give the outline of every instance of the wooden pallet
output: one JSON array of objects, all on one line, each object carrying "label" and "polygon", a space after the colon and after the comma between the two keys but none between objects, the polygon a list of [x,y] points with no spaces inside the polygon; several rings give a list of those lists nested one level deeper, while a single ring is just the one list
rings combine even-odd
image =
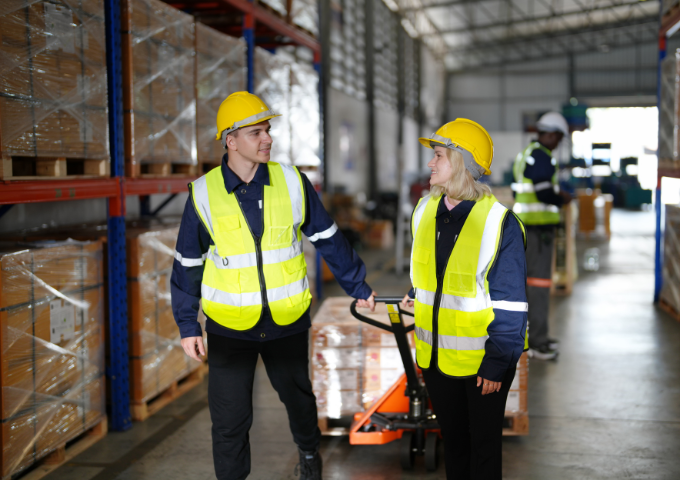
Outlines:
[{"label": "wooden pallet", "polygon": [[[528,435],[529,431],[529,418],[527,413],[520,413],[516,414],[509,414],[505,416],[504,421],[503,436],[521,436]],[[327,418],[319,418],[318,425],[323,436],[340,436],[349,435],[350,431],[350,428],[345,426],[335,426],[331,424]]]},{"label": "wooden pallet", "polygon": [[37,480],[41,479],[62,465],[70,461],[106,436],[108,429],[107,417],[103,416],[99,422],[78,436],[62,444],[55,450],[36,462],[37,463],[24,474],[17,476],[13,475],[2,476],[2,480]]},{"label": "wooden pallet", "polygon": [[133,400],[131,403],[131,413],[133,421],[143,421],[163,408],[176,399],[180,397],[200,384],[201,384],[205,376],[208,372],[208,368],[207,364],[203,364],[200,368],[175,381],[167,388],[157,396],[145,402],[138,402]]},{"label": "wooden pallet", "polygon": [[663,299],[659,299],[658,306],[665,312],[677,321],[679,321],[680,323],[680,312],[679,312],[671,305],[664,300]]},{"label": "wooden pallet", "polygon": [[528,435],[529,431],[529,418],[527,413],[519,413],[514,415],[505,415],[504,421],[503,436],[519,436]]},{"label": "wooden pallet", "polygon": [[199,163],[197,175],[203,175],[215,168],[221,166],[221,160],[217,162],[203,162]]},{"label": "wooden pallet", "polygon": [[109,161],[105,159],[86,159],[63,157],[34,157],[12,156],[3,153],[0,163],[0,180],[53,180],[57,178],[83,178],[110,177]]},{"label": "wooden pallet", "polygon": [[139,165],[139,171],[132,174],[133,177],[151,178],[179,176],[183,177],[196,175],[197,167],[196,165],[181,163],[169,163],[157,163],[143,164]]}]

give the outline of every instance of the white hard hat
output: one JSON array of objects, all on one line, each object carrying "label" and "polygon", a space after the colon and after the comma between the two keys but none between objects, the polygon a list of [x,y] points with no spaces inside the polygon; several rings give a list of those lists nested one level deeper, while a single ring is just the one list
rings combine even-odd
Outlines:
[{"label": "white hard hat", "polygon": [[565,136],[569,136],[569,128],[566,120],[559,112],[549,112],[541,116],[536,125],[538,132],[562,132]]}]

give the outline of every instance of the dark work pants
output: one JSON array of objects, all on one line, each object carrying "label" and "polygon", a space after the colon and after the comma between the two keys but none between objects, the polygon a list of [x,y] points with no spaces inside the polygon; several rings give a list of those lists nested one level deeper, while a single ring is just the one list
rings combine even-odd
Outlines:
[{"label": "dark work pants", "polygon": [[208,334],[209,356],[209,407],[212,423],[213,456],[217,480],[243,480],[250,474],[250,456],[249,433],[253,418],[252,395],[254,377],[258,355],[261,355],[270,381],[287,410],[290,427],[295,442],[301,450],[312,451],[318,447],[321,436],[317,421],[316,399],[313,393],[308,368],[308,331],[274,340],[262,342],[239,340],[215,334]]},{"label": "dark work pants", "polygon": [[439,424],[444,441],[446,476],[447,480],[502,480],[502,433],[506,399],[516,371],[515,367],[508,369],[503,379],[501,391],[481,396],[482,386],[477,387],[477,377],[460,379],[444,376],[433,365],[430,369],[421,371]]},{"label": "dark work pants", "polygon": [[552,259],[554,247],[554,228],[543,226],[539,227],[533,226],[527,226],[527,244],[526,255],[528,284],[527,289],[529,336],[529,347],[536,349],[548,344],[548,326],[550,295],[550,287],[552,271]]}]

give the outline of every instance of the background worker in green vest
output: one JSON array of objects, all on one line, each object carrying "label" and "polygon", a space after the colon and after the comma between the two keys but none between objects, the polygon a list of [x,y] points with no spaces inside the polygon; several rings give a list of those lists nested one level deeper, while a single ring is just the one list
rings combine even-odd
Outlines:
[{"label": "background worker in green vest", "polygon": [[254,374],[258,357],[262,357],[269,379],[286,407],[293,438],[299,449],[298,472],[302,480],[322,480],[322,462],[318,451],[320,439],[315,398],[309,376],[308,344],[311,296],[302,246],[302,234],[306,235],[320,252],[346,293],[359,300],[358,305],[374,310],[374,293],[365,281],[366,271],[364,265],[327,213],[308,179],[294,167],[269,161],[272,145],[269,120],[277,116],[260,98],[246,92],[238,92],[229,96],[221,105],[217,115],[217,140],[221,140],[226,150],[222,164],[191,184],[191,194],[185,208],[177,242],[171,285],[173,314],[180,330],[184,351],[198,362],[205,353],[201,328],[197,320],[199,304],[207,318],[206,327],[209,346],[209,406],[212,423],[213,457],[217,480],[243,480],[250,474],[250,449],[248,433],[253,420],[252,395]]},{"label": "background worker in green vest", "polygon": [[530,334],[529,339],[529,355],[533,358],[544,360],[556,359],[558,352],[558,342],[548,336],[548,326],[552,260],[554,245],[555,226],[560,223],[559,207],[570,202],[572,198],[568,193],[559,191],[557,162],[552,155],[552,151],[557,148],[563,137],[569,135],[568,125],[564,117],[556,112],[547,112],[537,122],[538,138],[516,157],[513,169],[515,182],[512,186],[516,201],[513,210],[525,224],[527,229],[527,255],[529,319]]},{"label": "background worker in green vest", "polygon": [[434,156],[427,166],[432,170],[430,194],[419,201],[412,216],[412,235],[411,276],[414,289],[402,300],[404,305],[415,305],[416,361],[421,370],[444,440],[447,479],[501,480],[502,474],[502,434],[505,405],[519,359],[526,346],[527,320],[525,245],[524,229],[520,221],[492,195],[489,187],[478,181],[482,175],[489,175],[493,154],[493,143],[485,129],[471,120],[458,119],[443,126],[429,138],[419,138],[422,145],[434,149]]}]

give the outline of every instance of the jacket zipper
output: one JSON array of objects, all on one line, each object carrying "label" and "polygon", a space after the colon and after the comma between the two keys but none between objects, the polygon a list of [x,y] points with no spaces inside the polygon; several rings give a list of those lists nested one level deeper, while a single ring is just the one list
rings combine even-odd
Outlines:
[{"label": "jacket zipper", "polygon": [[[263,308],[268,308],[268,301],[266,291],[266,287],[263,269],[263,261],[261,245],[261,237],[254,236],[252,229],[249,224],[248,220],[243,211],[240,200],[239,201],[237,196],[237,201],[243,217],[254,241],[256,249],[256,256],[258,275],[259,278],[262,301]],[[261,213],[262,227],[262,235],[264,235],[264,201],[263,206]]]},{"label": "jacket zipper", "polygon": [[[443,281],[450,258],[457,242],[458,235],[457,234],[452,248],[447,258],[441,275],[437,275],[437,287],[434,300],[433,317],[433,346],[432,344],[433,353],[432,357],[436,360],[437,366],[439,362],[438,353],[438,315],[440,306],[441,298],[443,294]],[[437,245],[435,245],[435,266],[437,262]],[[438,241],[440,232],[437,230],[436,241]]]}]

